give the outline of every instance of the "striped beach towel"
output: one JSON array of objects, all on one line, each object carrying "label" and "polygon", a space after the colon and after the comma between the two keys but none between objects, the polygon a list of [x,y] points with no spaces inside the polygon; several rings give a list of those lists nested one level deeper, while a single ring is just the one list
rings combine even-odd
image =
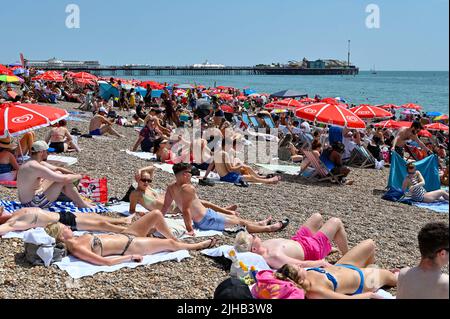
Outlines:
[{"label": "striped beach towel", "polygon": [[[62,212],[85,213],[104,213],[109,212],[109,209],[102,205],[98,203],[95,208],[90,209],[86,208],[77,208],[73,202],[55,202],[46,210],[53,212]],[[0,200],[0,205],[4,207],[5,212],[12,213],[17,210],[18,210],[24,207],[18,202],[12,201]]]}]

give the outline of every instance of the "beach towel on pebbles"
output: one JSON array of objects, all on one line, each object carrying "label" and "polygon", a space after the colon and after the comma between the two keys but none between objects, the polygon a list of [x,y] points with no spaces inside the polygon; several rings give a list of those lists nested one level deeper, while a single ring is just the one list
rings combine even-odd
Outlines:
[{"label": "beach towel on pebbles", "polygon": [[83,261],[73,256],[64,257],[61,262],[55,263],[60,269],[66,271],[71,278],[77,279],[93,275],[100,272],[113,272],[123,268],[135,268],[139,266],[149,265],[167,261],[175,260],[180,263],[183,259],[191,257],[187,249],[174,252],[166,252],[144,256],[143,261],[139,263],[133,262],[127,262],[112,266],[98,266]]},{"label": "beach towel on pebbles", "polygon": [[[91,209],[87,208],[77,208],[73,202],[55,202],[46,210],[53,212],[63,212],[86,213],[104,213],[109,212],[108,208],[100,204],[97,204],[96,207]],[[11,213],[24,207],[18,202],[10,201],[0,200],[0,205],[4,207],[5,212]]]},{"label": "beach towel on pebbles", "polygon": [[121,150],[122,152],[126,152],[126,154],[145,160],[152,161],[156,161],[157,159],[157,158],[156,154],[154,154],[147,152],[133,152],[129,150]]}]

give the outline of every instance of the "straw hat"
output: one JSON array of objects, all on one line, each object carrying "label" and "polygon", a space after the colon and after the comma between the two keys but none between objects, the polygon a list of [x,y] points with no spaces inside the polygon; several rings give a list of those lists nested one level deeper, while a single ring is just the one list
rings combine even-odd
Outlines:
[{"label": "straw hat", "polygon": [[17,143],[13,142],[10,136],[5,138],[0,138],[0,148],[6,149],[10,149],[13,150],[17,148]]}]

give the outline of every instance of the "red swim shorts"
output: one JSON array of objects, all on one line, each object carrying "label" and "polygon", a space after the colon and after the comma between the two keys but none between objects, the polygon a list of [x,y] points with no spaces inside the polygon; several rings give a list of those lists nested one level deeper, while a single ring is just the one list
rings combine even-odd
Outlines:
[{"label": "red swim shorts", "polygon": [[303,247],[304,253],[305,261],[312,261],[324,259],[331,251],[332,247],[330,241],[326,235],[320,231],[315,234],[312,233],[311,230],[304,226],[303,225],[292,239],[297,242]]}]

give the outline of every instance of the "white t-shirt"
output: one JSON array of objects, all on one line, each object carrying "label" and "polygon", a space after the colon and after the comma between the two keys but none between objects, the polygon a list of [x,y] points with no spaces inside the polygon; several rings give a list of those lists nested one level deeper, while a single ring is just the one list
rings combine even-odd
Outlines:
[{"label": "white t-shirt", "polygon": [[343,137],[343,143],[345,147],[345,149],[343,155],[343,159],[347,159],[350,158],[352,152],[356,146],[356,144],[353,140],[352,138]]}]

